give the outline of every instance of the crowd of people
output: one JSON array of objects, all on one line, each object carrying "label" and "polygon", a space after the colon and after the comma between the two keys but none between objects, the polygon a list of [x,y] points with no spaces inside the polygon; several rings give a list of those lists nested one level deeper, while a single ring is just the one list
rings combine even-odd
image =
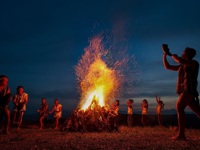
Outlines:
[{"label": "crowd of people", "polygon": [[[0,121],[1,125],[0,129],[1,129],[3,133],[7,134],[11,134],[9,133],[9,129],[11,125],[14,127],[16,126],[18,130],[20,129],[25,111],[26,111],[26,106],[28,102],[28,94],[24,92],[24,90],[23,86],[18,86],[17,89],[16,93],[14,96],[12,95],[8,86],[8,77],[5,75],[0,75]],[[58,129],[59,123],[59,119],[61,118],[62,112],[62,105],[60,104],[59,103],[58,99],[55,99],[54,104],[54,105],[51,111],[48,111],[48,106],[47,102],[45,98],[42,98],[42,102],[41,107],[38,111],[39,115],[39,119],[40,125],[39,124],[40,129],[43,129],[44,127],[44,118],[45,120],[48,116],[48,114],[54,113],[55,125],[55,129]],[[13,103],[14,107],[13,108],[11,113],[9,107],[10,100],[11,102],[13,98]],[[3,127],[2,122],[4,122],[4,126]]]},{"label": "crowd of people", "polygon": [[[165,68],[174,71],[178,71],[178,79],[176,91],[179,96],[176,106],[178,117],[178,123],[179,131],[177,135],[172,139],[179,140],[186,140],[184,129],[185,129],[185,115],[184,111],[187,105],[200,119],[200,111],[197,87],[198,83],[197,78],[198,80],[199,62],[193,59],[196,54],[196,50],[192,48],[186,48],[183,52],[181,57],[179,57],[175,54],[171,54],[167,45],[164,43],[162,48],[164,52],[163,57],[163,63]],[[106,130],[111,130],[118,129],[118,122],[119,100],[116,100],[116,102],[111,108],[101,107],[98,105],[96,100],[94,99],[88,109],[84,111],[80,109],[74,110],[71,116],[65,121],[65,125],[62,130],[86,131],[89,129],[93,128],[97,131]],[[10,90],[7,86],[8,82],[8,77],[4,75],[0,75],[0,116],[1,122],[5,117],[4,122],[4,133],[9,134],[10,123],[12,120],[12,124],[17,126],[17,130],[21,126],[23,117],[26,110],[26,106],[28,102],[28,94],[24,92],[23,86],[18,86],[16,94],[13,97]],[[59,125],[59,120],[62,115],[62,107],[57,98],[54,102],[54,105],[51,111],[48,111],[48,105],[46,99],[42,98],[41,106],[38,111],[39,115],[39,128],[42,129],[44,128],[44,121],[48,116],[49,114],[54,113],[55,125],[55,129],[58,129]],[[141,121],[144,126],[148,125],[148,102],[145,98],[141,104],[141,110],[142,116]],[[133,105],[134,101],[130,98],[126,103],[128,108],[127,113],[128,114],[127,121],[127,125],[131,127],[133,122]],[[156,112],[158,116],[158,122],[161,127],[163,125],[162,120],[162,116],[161,112],[164,108],[164,104],[159,97],[156,96],[157,105]],[[170,65],[167,60],[167,55],[171,57],[175,62],[180,63],[177,65]],[[9,104],[13,98],[14,107],[12,113],[10,113]]]},{"label": "crowd of people", "polygon": [[[89,130],[100,131],[109,131],[118,130],[119,124],[119,116],[118,118],[120,101],[116,100],[112,107],[104,106],[103,107],[99,106],[97,100],[93,99],[90,105],[86,110],[78,109],[74,110],[70,117],[67,118],[62,129],[68,131],[78,131],[85,132]],[[26,110],[26,106],[28,102],[28,94],[24,90],[24,86],[18,86],[15,94],[13,97],[7,85],[8,83],[8,77],[4,75],[0,75],[0,114],[1,122],[5,118],[4,132],[9,135],[9,129],[11,125],[19,130],[22,124],[23,117]],[[53,107],[51,111],[49,111],[49,107],[45,98],[41,98],[41,107],[37,110],[39,118],[39,129],[44,129],[44,123],[47,119],[50,114],[54,113],[55,126],[54,129],[59,129],[59,120],[62,115],[62,105],[60,104],[58,99],[55,99]],[[128,109],[127,112],[128,115],[127,120],[127,124],[130,128],[133,124],[133,103],[134,103],[133,99],[129,99],[126,104]],[[142,123],[145,127],[148,123],[148,116],[147,118],[148,110],[148,104],[147,100],[143,100],[141,105],[142,113]],[[160,106],[161,102],[164,107],[163,103],[159,98],[158,104],[159,110],[157,107],[157,111],[161,117],[161,112],[162,106]],[[13,99],[13,108],[11,114],[8,105]],[[159,120],[159,124],[162,125],[160,122]]]}]

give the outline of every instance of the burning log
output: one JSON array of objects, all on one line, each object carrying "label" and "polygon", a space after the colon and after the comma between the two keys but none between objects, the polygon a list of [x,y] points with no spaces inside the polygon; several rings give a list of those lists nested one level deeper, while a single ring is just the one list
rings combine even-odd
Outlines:
[{"label": "burning log", "polygon": [[[96,104],[98,103],[94,99],[90,105],[91,106],[93,106],[93,108],[92,110],[91,107],[88,107],[88,109],[84,111],[85,110],[78,109],[73,111],[70,117],[67,118],[62,129],[64,130],[62,131],[72,131],[87,132],[91,132],[98,131],[96,132],[106,131],[110,132],[111,131],[118,131],[118,127],[116,125],[115,121],[117,116],[114,111],[110,108],[106,108],[105,106],[102,107]],[[94,107],[93,105],[94,105],[96,106]]]}]

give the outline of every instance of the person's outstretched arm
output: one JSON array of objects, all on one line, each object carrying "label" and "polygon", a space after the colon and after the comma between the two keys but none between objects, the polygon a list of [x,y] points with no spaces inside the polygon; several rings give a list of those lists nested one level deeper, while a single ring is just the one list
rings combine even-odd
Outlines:
[{"label": "person's outstretched arm", "polygon": [[179,55],[173,54],[172,53],[172,57],[175,62],[185,65],[190,66],[197,66],[198,68],[199,64],[197,61],[191,60],[185,60],[180,57],[177,56]]},{"label": "person's outstretched arm", "polygon": [[156,100],[158,104],[159,102],[159,100],[157,95],[156,94]]},{"label": "person's outstretched arm", "polygon": [[181,65],[175,65],[177,66],[171,65],[169,64],[166,57],[167,55],[165,52],[163,55],[163,63],[165,68],[170,70],[177,71],[178,71],[178,70],[180,66]]},{"label": "person's outstretched arm", "polygon": [[55,111],[55,107],[53,106],[52,110],[49,112],[50,114],[54,112]]}]

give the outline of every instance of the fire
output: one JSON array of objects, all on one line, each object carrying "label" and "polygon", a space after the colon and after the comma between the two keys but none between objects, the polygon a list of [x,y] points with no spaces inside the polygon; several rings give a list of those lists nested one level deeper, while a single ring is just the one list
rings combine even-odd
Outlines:
[{"label": "fire", "polygon": [[79,84],[79,90],[81,94],[81,100],[78,107],[83,110],[85,110],[90,107],[92,110],[95,106],[93,102],[94,102],[101,106],[107,106],[113,99],[117,94],[117,90],[119,86],[120,82],[119,78],[117,76],[118,72],[110,67],[106,64],[106,56],[108,53],[108,51],[104,49],[104,47],[102,43],[102,37],[97,36],[92,39],[91,38],[90,44],[86,49],[85,47],[85,52],[76,67],[76,73]]}]

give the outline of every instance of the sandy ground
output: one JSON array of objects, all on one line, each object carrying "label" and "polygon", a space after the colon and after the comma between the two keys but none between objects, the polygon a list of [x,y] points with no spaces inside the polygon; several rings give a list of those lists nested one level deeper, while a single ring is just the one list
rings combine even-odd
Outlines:
[{"label": "sandy ground", "polygon": [[37,126],[33,126],[28,128],[23,128],[18,131],[17,129],[13,128],[10,130],[11,134],[9,135],[0,134],[0,150],[21,150],[19,149],[28,150],[33,150],[64,149],[71,149],[75,150],[82,149],[80,150],[93,149],[118,149],[122,150],[143,149],[196,149],[196,150],[200,148],[200,129],[186,129],[187,141],[174,141],[169,138],[173,136],[177,133],[177,129],[174,127],[165,128],[167,127],[131,127],[121,126],[118,132],[99,132],[101,133],[94,132],[90,133],[70,132],[63,132],[58,130],[54,130],[50,128],[42,130],[38,130]]}]

